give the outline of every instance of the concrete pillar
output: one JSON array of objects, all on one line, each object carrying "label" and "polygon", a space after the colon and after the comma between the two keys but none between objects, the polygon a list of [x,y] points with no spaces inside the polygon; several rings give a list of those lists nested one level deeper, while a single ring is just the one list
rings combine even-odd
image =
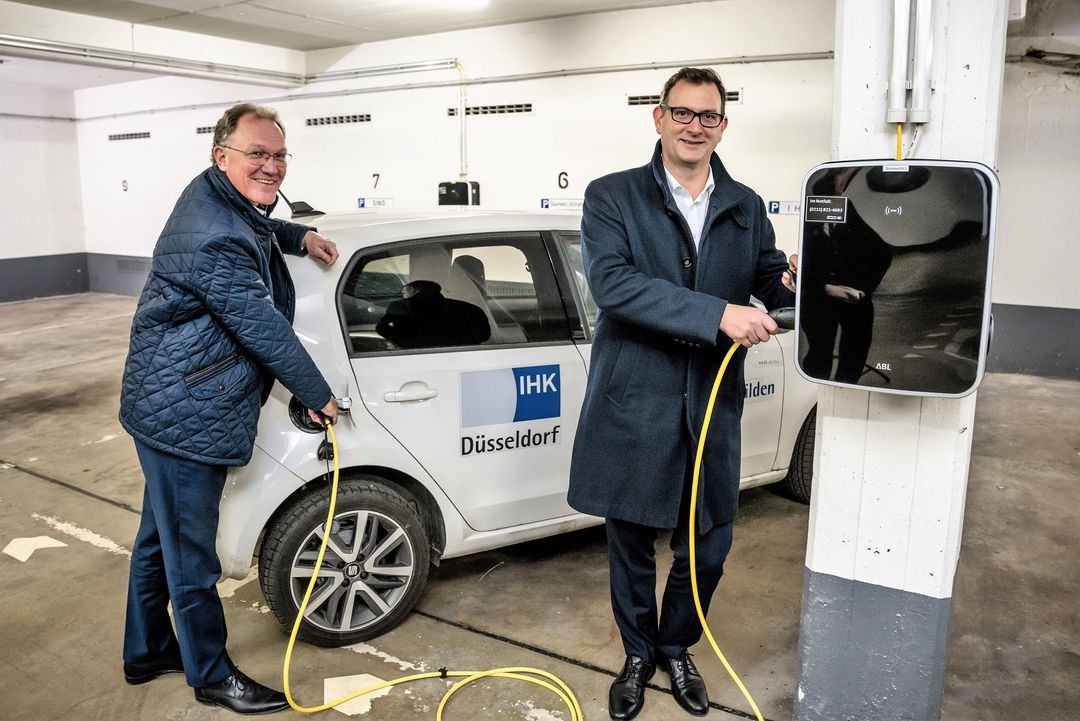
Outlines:
[{"label": "concrete pillar", "polygon": [[[819,390],[814,475],[799,648],[799,680],[795,702],[795,721],[919,721],[939,719],[954,576],[958,561],[976,396],[959,399],[922,399],[821,386]],[[912,126],[905,127],[905,156],[979,161],[994,167],[1000,106],[1008,0],[936,0],[934,11],[931,120],[920,127],[915,156],[907,155]],[[886,97],[892,39],[893,3],[888,0],[838,0],[832,159],[895,158],[895,125],[885,124]]]}]

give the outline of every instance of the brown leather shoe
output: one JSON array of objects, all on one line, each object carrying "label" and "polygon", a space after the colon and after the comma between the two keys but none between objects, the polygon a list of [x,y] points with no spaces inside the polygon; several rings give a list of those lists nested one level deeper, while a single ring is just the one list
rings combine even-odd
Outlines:
[{"label": "brown leather shoe", "polygon": [[612,719],[619,721],[628,721],[636,716],[641,710],[643,706],[645,685],[655,672],[655,665],[638,656],[628,656],[620,673],[612,684],[609,690],[609,713]]}]

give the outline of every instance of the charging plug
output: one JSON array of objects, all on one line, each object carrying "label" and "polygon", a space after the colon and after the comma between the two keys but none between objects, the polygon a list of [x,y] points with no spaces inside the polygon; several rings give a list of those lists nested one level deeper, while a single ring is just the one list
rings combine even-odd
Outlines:
[{"label": "charging plug", "polygon": [[780,329],[786,331],[794,330],[795,326],[795,308],[791,307],[784,307],[771,310],[768,314],[777,324]]}]

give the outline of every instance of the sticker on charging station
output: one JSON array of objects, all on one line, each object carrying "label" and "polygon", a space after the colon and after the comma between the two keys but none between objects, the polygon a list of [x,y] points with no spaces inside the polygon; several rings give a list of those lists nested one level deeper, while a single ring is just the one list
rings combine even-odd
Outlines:
[{"label": "sticker on charging station", "polygon": [[548,365],[467,372],[460,373],[461,407],[461,429],[485,426],[510,426],[505,429],[487,428],[484,433],[461,436],[461,456],[508,450],[513,450],[558,443],[561,424],[530,423],[527,427],[513,424],[561,418],[561,389],[560,366]]},{"label": "sticker on charging station", "polygon": [[847,198],[843,196],[807,196],[806,200],[804,220],[808,222],[837,223],[846,223]]}]

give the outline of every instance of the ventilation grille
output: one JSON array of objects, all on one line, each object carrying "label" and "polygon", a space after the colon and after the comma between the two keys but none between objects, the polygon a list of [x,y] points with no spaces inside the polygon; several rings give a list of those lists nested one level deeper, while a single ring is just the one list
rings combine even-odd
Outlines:
[{"label": "ventilation grille", "polygon": [[208,134],[213,133],[215,126],[201,126],[196,128],[196,134]]},{"label": "ventilation grille", "polygon": [[[520,103],[518,104],[509,104],[474,106],[467,106],[465,115],[493,115],[519,113],[531,113],[533,109],[532,103]],[[456,116],[458,112],[458,108],[448,108],[447,112],[448,116]]]},{"label": "ventilation grille", "polygon": [[140,139],[148,139],[152,136],[148,130],[143,132],[126,133],[116,134],[111,134],[107,137],[109,141],[118,141]]},{"label": "ventilation grille", "polygon": [[[655,95],[636,95],[628,96],[627,101],[628,106],[634,106],[645,105],[654,106],[660,103],[660,94]],[[741,90],[726,91],[726,103],[737,103],[741,101]]]},{"label": "ventilation grille", "polygon": [[347,124],[365,122],[371,122],[371,114],[354,114],[352,115],[344,115],[309,118],[305,120],[305,126],[317,126]]}]

